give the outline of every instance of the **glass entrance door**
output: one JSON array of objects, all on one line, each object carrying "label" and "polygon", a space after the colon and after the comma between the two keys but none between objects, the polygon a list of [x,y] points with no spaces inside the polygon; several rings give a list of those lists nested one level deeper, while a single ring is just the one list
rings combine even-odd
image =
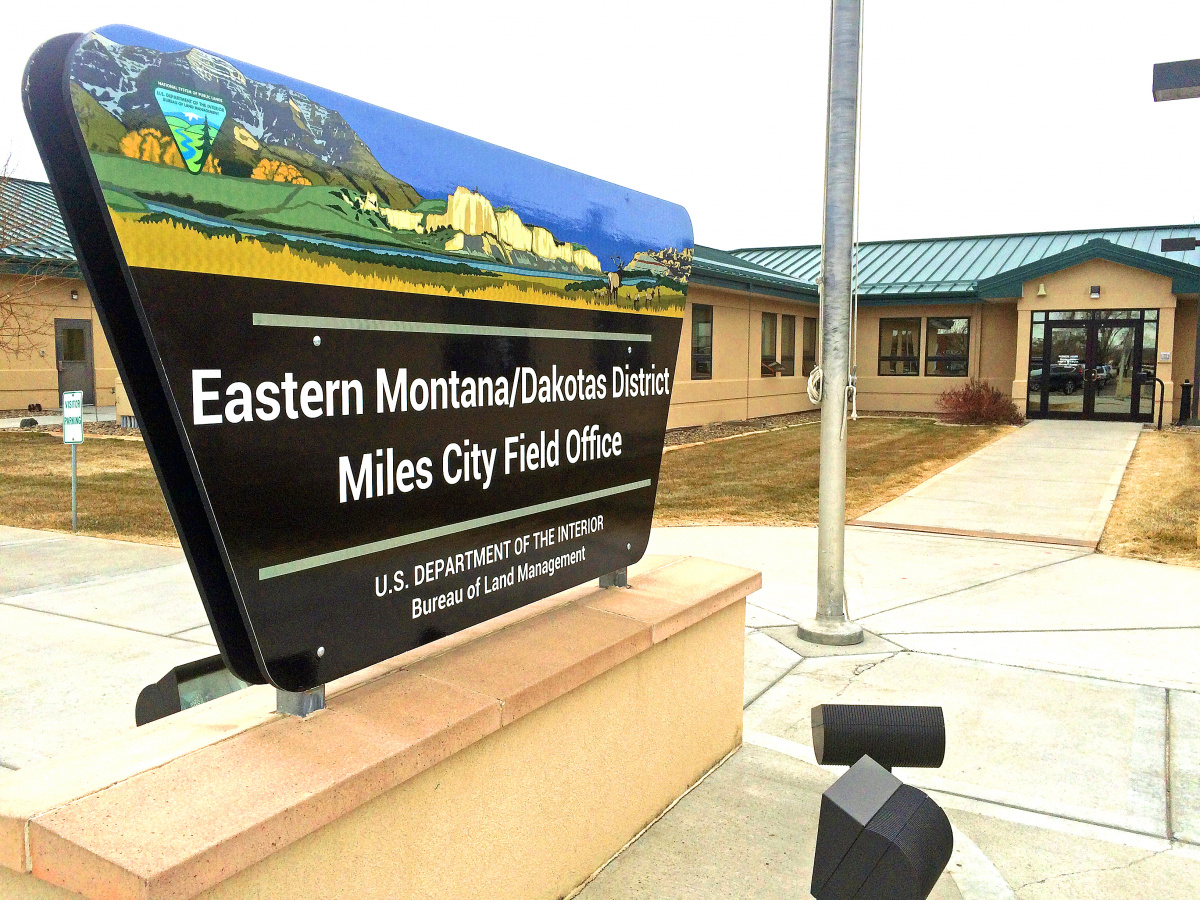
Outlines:
[{"label": "glass entrance door", "polygon": [[1056,324],[1049,329],[1048,360],[1043,367],[1040,386],[1048,396],[1048,412],[1059,414],[1082,415],[1084,411],[1085,383],[1084,373],[1087,366],[1088,326],[1083,324]]},{"label": "glass entrance door", "polygon": [[1031,332],[1027,414],[1031,417],[1149,420],[1154,400],[1157,339],[1157,310],[1103,310],[1034,313]]},{"label": "glass entrance door", "polygon": [[1095,364],[1088,368],[1088,387],[1092,394],[1092,410],[1099,417],[1117,416],[1128,417],[1135,415],[1140,405],[1140,353],[1135,352],[1139,343],[1136,326],[1100,324],[1096,331]]}]

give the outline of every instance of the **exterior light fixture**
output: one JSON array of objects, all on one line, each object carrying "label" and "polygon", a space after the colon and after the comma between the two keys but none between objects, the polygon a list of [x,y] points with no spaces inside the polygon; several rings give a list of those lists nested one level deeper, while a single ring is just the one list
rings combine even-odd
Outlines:
[{"label": "exterior light fixture", "polygon": [[1039,287],[1037,292],[1037,296],[1043,297],[1047,296],[1047,292],[1044,283],[1039,283]]},{"label": "exterior light fixture", "polygon": [[1162,252],[1171,252],[1190,251],[1196,249],[1199,243],[1195,237],[1184,237],[1180,238],[1165,238],[1161,240],[1160,248]]},{"label": "exterior light fixture", "polygon": [[1101,288],[1097,285],[1093,285],[1090,289],[1090,298],[1094,300],[1100,299],[1101,293]]},{"label": "exterior light fixture", "polygon": [[78,292],[77,290],[73,290],[70,292],[70,296],[72,300],[78,300]]},{"label": "exterior light fixture", "polygon": [[953,832],[944,811],[920,789],[904,784],[869,757],[863,757],[822,795],[810,892],[818,900],[926,900],[950,859],[953,849]]},{"label": "exterior light fixture", "polygon": [[1156,102],[1200,97],[1200,59],[1154,64],[1153,69],[1153,95]]},{"label": "exterior light fixture", "polygon": [[894,766],[935,768],[941,766],[944,760],[946,744],[944,717],[942,707],[839,704],[825,704],[811,708],[811,723],[814,752],[819,765],[853,765],[865,755],[889,771]]}]

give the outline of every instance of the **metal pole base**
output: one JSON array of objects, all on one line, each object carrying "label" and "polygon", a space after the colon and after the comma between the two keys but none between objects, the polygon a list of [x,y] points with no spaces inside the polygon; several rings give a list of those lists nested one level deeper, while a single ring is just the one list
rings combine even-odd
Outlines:
[{"label": "metal pole base", "polygon": [[865,637],[863,628],[856,623],[848,620],[828,619],[810,619],[798,625],[798,636],[803,640],[820,645],[841,646],[863,643]]},{"label": "metal pole base", "polygon": [[628,587],[627,568],[621,568],[613,572],[599,578],[598,584],[600,588],[623,587]]},{"label": "metal pole base", "polygon": [[319,685],[309,690],[302,692],[294,692],[286,691],[277,688],[277,701],[276,712],[303,718],[317,711],[325,708],[325,685]]}]

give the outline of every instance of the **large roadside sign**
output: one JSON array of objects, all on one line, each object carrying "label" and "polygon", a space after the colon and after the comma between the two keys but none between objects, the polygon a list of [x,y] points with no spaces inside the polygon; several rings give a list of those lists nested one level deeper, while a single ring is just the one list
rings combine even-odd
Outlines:
[{"label": "large roadside sign", "polygon": [[[121,25],[50,40],[30,59],[25,80],[25,109],[226,662],[241,679],[301,691],[624,566],[643,555],[649,534],[692,252],[691,222],[682,208],[168,38]],[[582,117],[579,132],[603,141],[611,129],[602,119]]]}]

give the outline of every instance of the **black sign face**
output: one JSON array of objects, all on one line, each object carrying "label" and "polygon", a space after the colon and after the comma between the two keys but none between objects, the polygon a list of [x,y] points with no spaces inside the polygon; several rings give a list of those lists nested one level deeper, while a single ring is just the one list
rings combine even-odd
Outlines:
[{"label": "black sign face", "polygon": [[239,677],[295,691],[311,687],[637,561],[648,541],[691,257],[691,225],[681,208],[155,35],[118,26],[50,41],[29,61],[25,107],[227,664]]}]

